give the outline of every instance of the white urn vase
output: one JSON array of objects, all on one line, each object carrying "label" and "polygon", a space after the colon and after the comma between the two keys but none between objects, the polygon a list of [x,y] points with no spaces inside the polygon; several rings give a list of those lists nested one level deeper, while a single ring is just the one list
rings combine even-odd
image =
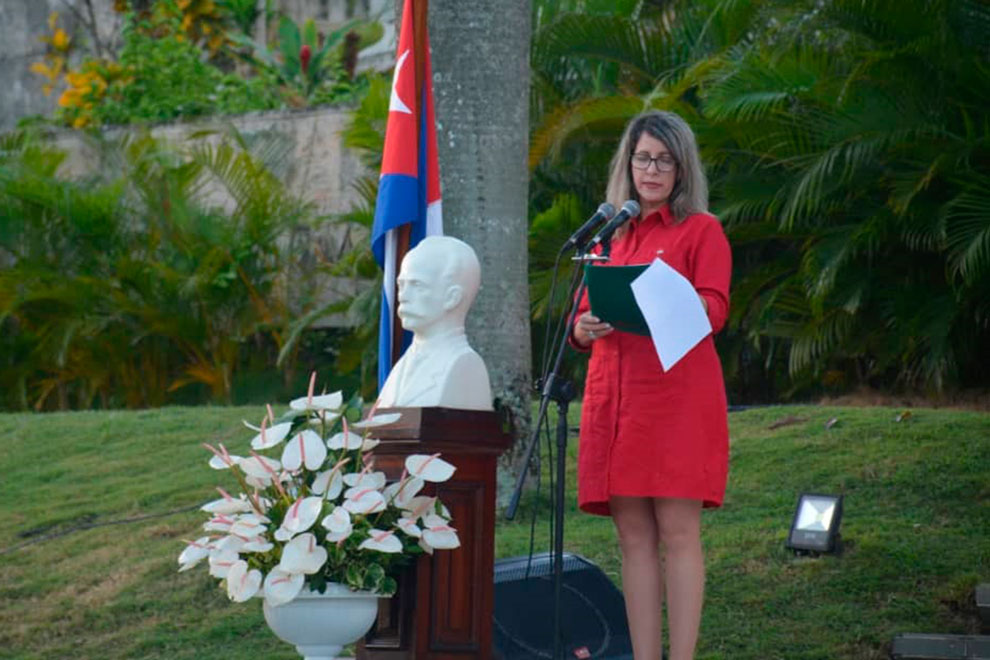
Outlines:
[{"label": "white urn vase", "polygon": [[329,660],[336,657],[345,646],[358,640],[370,630],[377,616],[379,594],[365,591],[352,591],[342,584],[328,583],[324,594],[305,589],[291,602],[272,607],[265,601],[263,608],[265,620],[277,637],[293,645],[306,660]]}]

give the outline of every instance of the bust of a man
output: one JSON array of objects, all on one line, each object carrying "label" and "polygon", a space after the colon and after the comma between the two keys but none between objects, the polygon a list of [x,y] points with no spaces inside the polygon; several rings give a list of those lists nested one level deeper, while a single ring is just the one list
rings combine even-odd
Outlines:
[{"label": "bust of a man", "polygon": [[412,343],[390,373],[379,396],[379,405],[386,407],[443,407],[474,410],[492,410],[492,398],[487,370],[481,358],[468,344],[464,328],[466,315],[480,287],[480,265],[474,250],[461,240],[446,236],[432,236],[424,239],[403,258],[398,277],[397,313],[404,329],[413,332]]}]

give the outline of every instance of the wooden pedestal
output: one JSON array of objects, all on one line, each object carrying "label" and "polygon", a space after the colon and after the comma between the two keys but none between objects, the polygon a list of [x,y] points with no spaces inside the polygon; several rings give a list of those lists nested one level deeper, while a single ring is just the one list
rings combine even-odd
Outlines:
[{"label": "wooden pedestal", "polygon": [[457,467],[451,480],[438,484],[427,484],[422,493],[439,496],[452,515],[452,526],[457,529],[461,547],[454,550],[437,550],[432,556],[424,555],[405,571],[395,598],[382,600],[376,627],[359,645],[357,658],[367,660],[431,660],[490,659],[492,655],[492,625],[494,590],[494,537],[497,458],[510,444],[512,438],[501,428],[497,413],[439,408],[399,408],[377,412],[403,412],[402,418],[394,424],[370,433],[382,441],[374,450],[376,467],[393,480],[400,478],[407,455],[441,453],[441,458]]}]

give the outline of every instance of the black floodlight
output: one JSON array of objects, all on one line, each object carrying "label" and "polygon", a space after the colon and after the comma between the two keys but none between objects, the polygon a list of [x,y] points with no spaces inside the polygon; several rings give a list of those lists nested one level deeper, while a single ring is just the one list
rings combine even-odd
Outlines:
[{"label": "black floodlight", "polygon": [[786,546],[798,553],[841,553],[841,540],[838,532],[841,521],[843,497],[839,495],[830,495],[810,493],[802,493],[799,498]]}]

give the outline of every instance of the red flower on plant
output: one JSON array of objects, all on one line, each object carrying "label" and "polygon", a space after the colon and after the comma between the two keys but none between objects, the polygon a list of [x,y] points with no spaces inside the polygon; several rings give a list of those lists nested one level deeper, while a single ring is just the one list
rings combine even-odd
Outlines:
[{"label": "red flower on plant", "polygon": [[312,53],[309,45],[302,45],[299,53],[301,64],[302,71],[304,75],[308,73],[308,69]]}]

